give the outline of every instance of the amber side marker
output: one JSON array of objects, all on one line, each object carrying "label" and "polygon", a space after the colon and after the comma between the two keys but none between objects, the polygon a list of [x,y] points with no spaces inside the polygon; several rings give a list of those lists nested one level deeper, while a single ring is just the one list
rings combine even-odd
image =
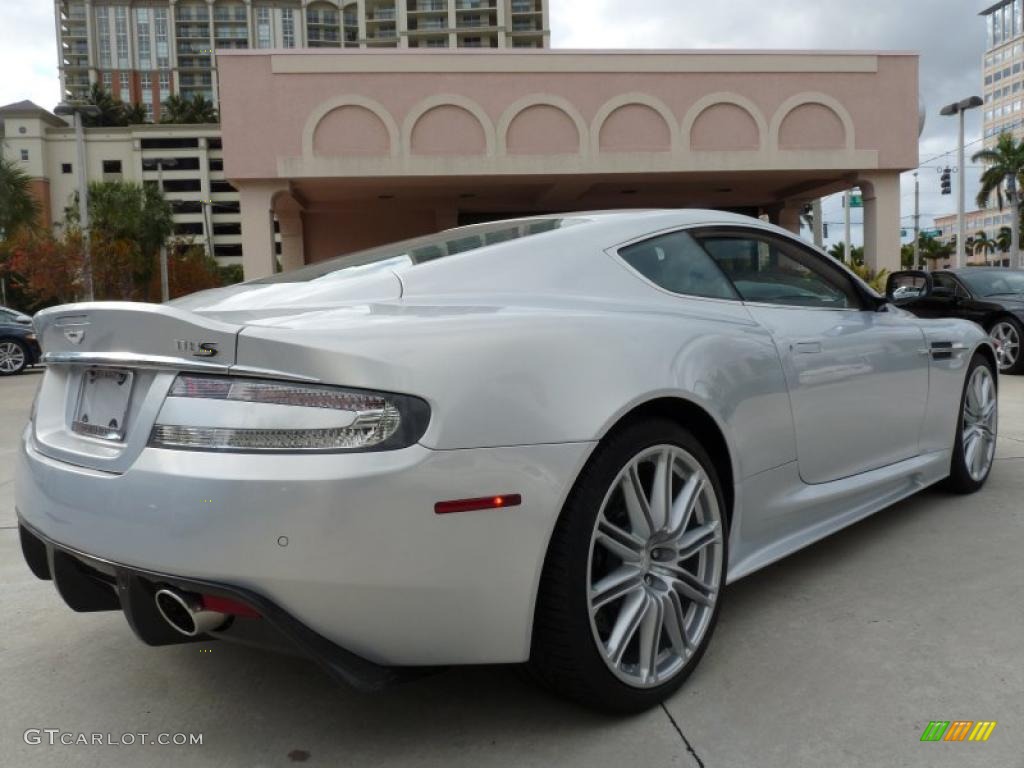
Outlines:
[{"label": "amber side marker", "polygon": [[447,514],[519,506],[522,502],[521,494],[503,494],[493,496],[476,498],[444,501],[436,503],[434,509],[436,514]]}]

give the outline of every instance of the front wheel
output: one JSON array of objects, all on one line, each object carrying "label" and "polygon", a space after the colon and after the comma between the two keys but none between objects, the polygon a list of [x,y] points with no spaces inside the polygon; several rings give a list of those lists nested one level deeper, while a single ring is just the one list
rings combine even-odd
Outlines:
[{"label": "front wheel", "polygon": [[637,712],[658,704],[678,688],[700,660],[708,644],[719,613],[727,561],[726,510],[717,474],[705,450],[689,432],[670,421],[652,420],[624,427],[599,447],[577,481],[556,526],[545,563],[537,606],[530,666],[536,677],[556,692],[595,708],[617,712]]},{"label": "front wheel", "polygon": [[998,401],[995,374],[989,361],[982,354],[976,354],[970,364],[961,401],[956,438],[953,450],[950,475],[946,483],[948,489],[958,493],[973,493],[982,487],[990,474],[995,455],[998,421]]},{"label": "front wheel", "polygon": [[18,340],[2,340],[0,343],[0,376],[13,375],[21,372],[27,367],[28,361],[28,353],[25,347]]}]

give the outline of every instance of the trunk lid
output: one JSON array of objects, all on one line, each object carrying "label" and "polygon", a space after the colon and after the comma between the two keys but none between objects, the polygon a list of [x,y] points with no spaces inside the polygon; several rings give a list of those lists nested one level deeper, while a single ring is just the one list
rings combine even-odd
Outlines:
[{"label": "trunk lid", "polygon": [[48,368],[40,388],[34,427],[34,447],[46,456],[80,466],[111,472],[124,472],[148,442],[150,431],[176,373],[182,370],[226,372],[236,363],[237,335],[242,326],[208,318],[165,305],[122,302],[95,302],[60,306],[40,312],[34,319]]}]

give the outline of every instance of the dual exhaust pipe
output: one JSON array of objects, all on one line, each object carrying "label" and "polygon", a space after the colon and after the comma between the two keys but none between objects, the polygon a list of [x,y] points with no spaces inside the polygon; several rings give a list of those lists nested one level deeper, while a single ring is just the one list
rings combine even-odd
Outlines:
[{"label": "dual exhaust pipe", "polygon": [[157,610],[167,623],[182,635],[192,638],[223,628],[233,616],[221,612],[210,610],[204,607],[200,596],[167,588],[162,588],[156,592],[154,597]]}]

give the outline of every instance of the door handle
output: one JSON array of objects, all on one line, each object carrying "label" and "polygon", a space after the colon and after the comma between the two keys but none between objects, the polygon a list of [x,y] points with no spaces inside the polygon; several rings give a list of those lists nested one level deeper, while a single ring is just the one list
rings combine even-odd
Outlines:
[{"label": "door handle", "polygon": [[822,352],[822,342],[810,341],[805,342],[796,342],[792,344],[791,348],[794,353],[801,354],[813,354]]}]

